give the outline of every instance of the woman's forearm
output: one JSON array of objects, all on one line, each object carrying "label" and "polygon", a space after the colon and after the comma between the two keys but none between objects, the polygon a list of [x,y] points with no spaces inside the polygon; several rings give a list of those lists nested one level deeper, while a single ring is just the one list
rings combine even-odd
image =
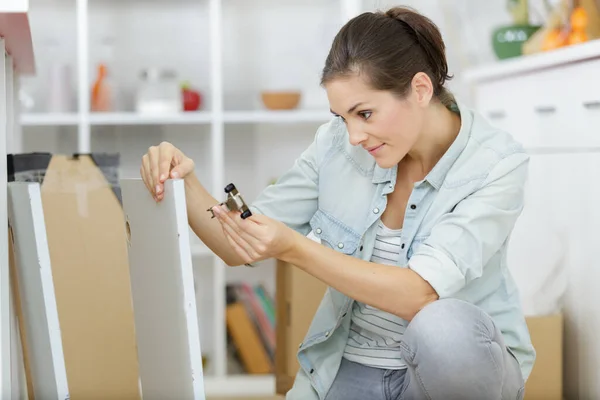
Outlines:
[{"label": "woman's forearm", "polygon": [[244,262],[233,249],[228,242],[223,232],[221,224],[215,219],[211,218],[212,214],[206,210],[220,202],[215,199],[202,185],[194,173],[185,177],[185,185],[188,221],[192,229],[202,242],[227,264],[231,266],[236,265],[242,265]]},{"label": "woman's forearm", "polygon": [[430,284],[409,268],[402,268],[369,262],[336,252],[297,233],[291,249],[281,256],[281,260],[292,264],[355,300],[398,316],[409,321],[426,305],[439,298]]}]

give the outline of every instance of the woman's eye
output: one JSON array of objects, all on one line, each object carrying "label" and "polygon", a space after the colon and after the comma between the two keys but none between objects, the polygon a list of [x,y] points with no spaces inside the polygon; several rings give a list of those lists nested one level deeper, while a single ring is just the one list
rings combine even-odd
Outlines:
[{"label": "woman's eye", "polygon": [[361,112],[360,114],[363,119],[368,120],[370,117],[372,113],[369,111],[363,111],[365,112]]}]

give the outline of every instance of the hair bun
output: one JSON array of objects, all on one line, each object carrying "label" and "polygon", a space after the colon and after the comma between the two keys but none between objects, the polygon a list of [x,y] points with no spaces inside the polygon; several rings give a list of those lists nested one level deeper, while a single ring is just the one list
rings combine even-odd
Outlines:
[{"label": "hair bun", "polygon": [[440,65],[435,60],[445,60],[445,46],[439,30],[433,21],[409,7],[394,7],[386,11],[385,15],[398,21],[404,24],[413,35],[418,43],[431,61],[430,65],[434,66],[438,65],[441,67],[432,71],[440,86],[444,85],[445,81],[452,78],[448,73],[448,67],[446,61]]}]

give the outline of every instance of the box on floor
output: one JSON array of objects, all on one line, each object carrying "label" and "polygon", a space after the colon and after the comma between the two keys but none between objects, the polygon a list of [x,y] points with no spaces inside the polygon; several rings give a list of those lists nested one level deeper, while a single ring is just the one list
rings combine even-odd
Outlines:
[{"label": "box on floor", "polygon": [[98,154],[69,156],[44,153],[9,155],[7,165],[9,181],[40,182],[42,201],[66,371],[71,399],[106,398],[141,399],[139,388],[139,376],[127,250],[127,240],[118,184],[116,177],[119,160],[117,155]]},{"label": "box on floor", "polygon": [[[325,291],[326,285],[299,269],[280,261],[277,266],[276,291],[277,321],[285,321],[277,325],[276,388],[277,394],[285,394],[292,386],[299,366],[296,357],[298,346],[302,341]],[[535,316],[526,318],[533,344],[537,353],[536,362],[526,385],[525,400],[561,400],[563,396],[563,319],[561,314],[546,316]]]}]

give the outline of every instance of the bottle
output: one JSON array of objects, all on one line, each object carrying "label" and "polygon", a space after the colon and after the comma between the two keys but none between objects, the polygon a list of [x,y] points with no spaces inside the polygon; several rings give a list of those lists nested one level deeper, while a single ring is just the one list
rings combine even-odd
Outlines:
[{"label": "bottle", "polygon": [[107,69],[105,64],[100,63],[97,68],[97,75],[92,89],[91,100],[91,110],[95,112],[107,112],[112,109],[111,98],[111,89],[109,84],[107,81]]}]

